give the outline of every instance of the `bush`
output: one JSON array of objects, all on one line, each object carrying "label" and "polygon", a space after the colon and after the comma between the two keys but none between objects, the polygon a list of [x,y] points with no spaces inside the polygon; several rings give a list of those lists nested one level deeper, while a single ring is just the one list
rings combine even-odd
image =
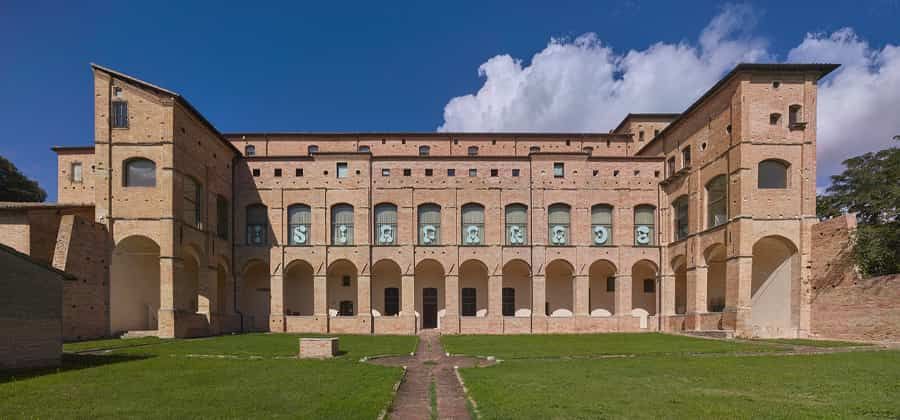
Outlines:
[{"label": "bush", "polygon": [[868,277],[900,273],[900,220],[889,223],[870,225],[860,225],[857,230],[854,252],[854,258],[861,271]]}]

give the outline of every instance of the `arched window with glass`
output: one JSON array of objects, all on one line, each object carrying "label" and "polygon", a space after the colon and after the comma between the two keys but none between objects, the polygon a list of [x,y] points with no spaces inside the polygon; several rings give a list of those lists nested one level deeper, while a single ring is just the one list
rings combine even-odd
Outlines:
[{"label": "arched window with glass", "polygon": [[245,148],[245,156],[250,157],[255,156],[256,154],[256,150],[254,145],[246,145]]},{"label": "arched window with glass", "polygon": [[441,208],[438,204],[429,203],[418,206],[418,241],[419,245],[439,245],[441,240],[440,230],[441,224]]},{"label": "arched window with glass", "polygon": [[308,154],[312,155],[310,154],[318,153],[319,149],[317,145],[309,145],[307,148]]},{"label": "arched window with glass", "polygon": [[183,179],[182,194],[183,198],[182,203],[182,220],[187,224],[198,228],[202,228],[203,196],[203,188],[193,177],[185,176],[181,178]]},{"label": "arched window with glass", "polygon": [[246,207],[246,225],[247,245],[259,246],[263,246],[267,245],[268,222],[267,215],[267,206],[260,204],[253,204]]},{"label": "arched window with glass", "polygon": [[421,145],[423,146],[419,146],[418,152],[419,156],[429,156],[430,154],[430,147],[426,145]]},{"label": "arched window with glass", "polygon": [[789,165],[785,162],[775,159],[762,160],[758,165],[758,174],[757,176],[759,189],[784,189],[788,187],[788,173]]},{"label": "arched window with glass", "polygon": [[474,156],[478,155],[478,147],[476,146],[469,146],[467,150],[468,157],[469,156]]},{"label": "arched window with glass", "polygon": [[706,187],[707,209],[707,224],[708,228],[712,228],[718,226],[727,222],[727,179],[725,175],[720,175],[715,177],[707,183]]},{"label": "arched window with glass", "polygon": [[392,245],[396,244],[397,223],[397,206],[389,203],[382,203],[375,206],[375,230],[374,234],[377,245]]},{"label": "arched window with glass", "polygon": [[470,203],[462,206],[462,221],[461,232],[463,245],[481,245],[484,241],[484,207],[480,204],[474,203]]},{"label": "arched window with glass", "polygon": [[508,204],[505,209],[506,241],[507,245],[518,246],[527,244],[527,207],[523,204]]},{"label": "arched window with glass", "polygon": [[343,246],[354,244],[354,211],[353,206],[346,204],[337,204],[332,207],[332,245]]},{"label": "arched window with glass", "polygon": [[634,214],[634,242],[636,246],[652,246],[655,242],[655,207],[648,205],[640,205],[635,207]]},{"label": "arched window with glass", "polygon": [[134,158],[124,161],[124,172],[123,185],[126,187],[155,187],[156,183],[155,176],[155,163],[149,159],[141,158]]},{"label": "arched window with glass", "polygon": [[289,233],[289,245],[309,245],[311,233],[311,209],[308,205],[302,204],[295,204],[288,207]]},{"label": "arched window with glass", "polygon": [[562,203],[557,203],[552,205],[548,209],[548,233],[550,245],[559,246],[569,245],[570,217],[570,206]]},{"label": "arched window with glass", "polygon": [[612,244],[613,224],[613,210],[612,206],[604,204],[598,204],[591,207],[591,230],[592,244],[596,246],[607,246]]},{"label": "arched window with glass", "polygon": [[674,226],[673,233],[675,242],[684,239],[688,236],[689,222],[688,197],[684,195],[675,200],[672,205],[674,217]]}]

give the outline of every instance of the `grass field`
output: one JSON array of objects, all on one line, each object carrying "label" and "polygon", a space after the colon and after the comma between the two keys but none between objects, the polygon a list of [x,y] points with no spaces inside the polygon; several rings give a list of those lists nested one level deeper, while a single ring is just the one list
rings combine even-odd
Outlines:
[{"label": "grass field", "polygon": [[250,334],[190,340],[105,340],[66,346],[66,351],[102,348],[112,349],[102,355],[82,354],[65,354],[62,369],[18,373],[0,377],[0,418],[257,418],[262,414],[267,418],[312,418],[373,419],[390,402],[393,384],[400,378],[402,370],[357,362],[360,357],[384,354],[407,354],[415,349],[416,337],[358,336],[341,336],[340,345],[345,352],[340,357],[326,361],[304,361],[287,358],[296,353],[298,335]]},{"label": "grass field", "polygon": [[[493,355],[505,360],[498,365],[487,368],[462,369],[461,374],[482,418],[493,419],[651,418],[900,418],[900,351],[860,352],[814,355],[778,355],[791,348],[783,344],[725,342],[656,334],[630,335],[601,335],[488,337],[480,336],[442,337],[450,353]],[[588,358],[609,354],[631,355],[623,358]]]},{"label": "grass field", "polygon": [[828,348],[851,347],[866,346],[871,346],[871,344],[854,342],[827,340],[797,339],[767,339],[758,341],[764,342],[811,347]]}]

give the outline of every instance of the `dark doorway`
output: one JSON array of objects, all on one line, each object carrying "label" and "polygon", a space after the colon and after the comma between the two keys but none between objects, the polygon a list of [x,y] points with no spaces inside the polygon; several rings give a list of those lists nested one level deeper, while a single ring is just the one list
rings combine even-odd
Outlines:
[{"label": "dark doorway", "polygon": [[437,327],[438,299],[438,292],[436,288],[423,288],[423,329],[432,329]]}]

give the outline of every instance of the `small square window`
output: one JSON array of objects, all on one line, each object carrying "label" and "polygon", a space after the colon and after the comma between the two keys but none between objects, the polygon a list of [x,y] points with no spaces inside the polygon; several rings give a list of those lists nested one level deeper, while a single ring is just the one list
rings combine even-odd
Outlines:
[{"label": "small square window", "polygon": [[113,96],[116,97],[121,97],[123,92],[122,88],[117,86],[113,88]]},{"label": "small square window", "polygon": [[261,169],[256,168],[252,169],[252,176],[255,177],[259,177],[260,175],[260,170]]},{"label": "small square window", "polygon": [[634,170],[633,175],[635,176],[639,176],[640,174],[640,170]]},{"label": "small square window", "polygon": [[455,169],[454,169],[450,168],[452,169],[447,169],[447,176],[450,177],[454,177],[455,175]]},{"label": "small square window", "polygon": [[345,162],[337,162],[336,164],[337,178],[346,178],[348,175],[348,164]]},{"label": "small square window", "polygon": [[433,176],[433,169],[428,168],[426,169],[425,170],[425,176],[429,176],[427,177]]},{"label": "small square window", "polygon": [[301,168],[296,168],[295,171],[295,176],[298,177],[302,177],[303,175],[303,169]]},{"label": "small square window", "polygon": [[553,165],[553,171],[554,177],[561,178],[559,177],[564,177],[564,164],[561,162],[555,162]]},{"label": "small square window", "polygon": [[477,175],[477,169],[471,168],[473,169],[469,169],[469,177],[476,177]]},{"label": "small square window", "polygon": [[654,293],[655,291],[655,283],[654,279],[647,279],[643,280],[643,289],[644,293]]},{"label": "small square window", "polygon": [[609,292],[614,292],[615,290],[615,277],[608,277],[606,283],[606,291]]},{"label": "small square window", "polygon": [[362,153],[369,153],[370,151],[370,147],[366,145],[362,145],[358,147],[358,151]]},{"label": "small square window", "polygon": [[404,168],[403,171],[403,176],[407,177],[411,176],[411,169],[409,168]]},{"label": "small square window", "polygon": [[348,275],[346,275],[342,277],[342,287],[350,287],[351,285],[351,277]]},{"label": "small square window", "polygon": [[595,169],[592,171],[592,175],[594,176],[598,176],[599,172],[599,170]]},{"label": "small square window", "polygon": [[519,177],[520,175],[520,169],[512,169],[512,176],[515,177]]},{"label": "small square window", "polygon": [[281,177],[282,175],[282,170],[281,168],[278,168],[274,169],[274,176],[277,177]]},{"label": "small square window", "polygon": [[383,177],[389,177],[390,175],[390,169],[386,168],[383,168],[381,172]]},{"label": "small square window", "polygon": [[618,176],[620,171],[617,169],[613,171],[613,176],[616,177]]},{"label": "small square window", "polygon": [[497,177],[499,174],[498,169],[491,169],[490,172],[490,176],[493,177]]}]

